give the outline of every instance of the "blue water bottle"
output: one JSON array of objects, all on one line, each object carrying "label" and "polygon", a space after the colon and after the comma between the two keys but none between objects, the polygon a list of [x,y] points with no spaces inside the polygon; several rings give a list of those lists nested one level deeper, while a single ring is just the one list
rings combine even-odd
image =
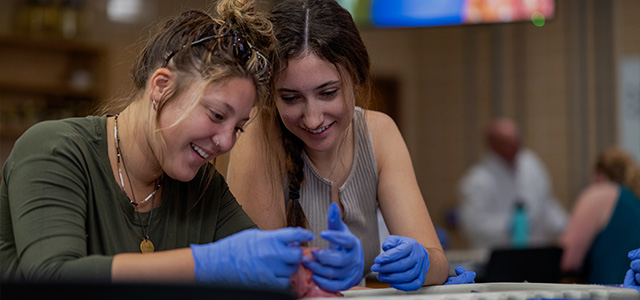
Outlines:
[{"label": "blue water bottle", "polygon": [[527,247],[528,243],[529,236],[529,222],[526,207],[524,203],[520,201],[516,201],[513,213],[512,226],[512,248],[523,248]]}]

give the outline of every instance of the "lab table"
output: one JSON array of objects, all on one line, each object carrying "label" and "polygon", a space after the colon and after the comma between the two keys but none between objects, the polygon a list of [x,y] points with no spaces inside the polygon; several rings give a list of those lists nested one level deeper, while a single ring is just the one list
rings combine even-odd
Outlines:
[{"label": "lab table", "polygon": [[509,300],[542,299],[581,299],[614,300],[640,300],[640,293],[636,290],[613,286],[577,284],[530,283],[496,282],[494,283],[483,283],[450,285],[428,286],[412,292],[405,292],[391,288],[377,289],[364,289],[344,291],[343,295],[347,298],[353,298],[359,300],[378,300],[382,299],[401,300],[443,300],[447,299],[478,300],[484,299]]}]

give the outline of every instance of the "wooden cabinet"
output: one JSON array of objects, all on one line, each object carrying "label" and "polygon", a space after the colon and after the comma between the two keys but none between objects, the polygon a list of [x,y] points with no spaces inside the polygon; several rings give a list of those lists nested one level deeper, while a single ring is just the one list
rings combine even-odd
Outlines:
[{"label": "wooden cabinet", "polygon": [[28,128],[39,121],[76,116],[83,116],[91,112],[102,95],[105,81],[103,62],[105,62],[103,50],[97,46],[75,41],[42,38],[36,39],[17,37],[0,37],[0,162],[4,163],[14,141]]}]

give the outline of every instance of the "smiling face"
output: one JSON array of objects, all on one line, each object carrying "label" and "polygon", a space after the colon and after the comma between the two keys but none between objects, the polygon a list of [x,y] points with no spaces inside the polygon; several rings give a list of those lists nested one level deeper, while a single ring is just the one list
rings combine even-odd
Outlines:
[{"label": "smiling face", "polygon": [[336,147],[351,124],[355,107],[355,103],[351,93],[345,93],[344,87],[349,87],[349,84],[343,84],[341,75],[335,65],[312,54],[308,54],[298,59],[289,59],[288,66],[281,76],[276,84],[277,95],[276,104],[280,116],[286,128],[304,142],[306,151],[327,151]]},{"label": "smiling face", "polygon": [[[233,77],[222,81],[208,84],[204,89],[204,94],[200,98],[201,86],[205,83],[201,80],[194,82],[180,95],[164,109],[159,121],[159,125],[164,143],[164,155],[161,159],[163,170],[171,177],[177,180],[186,181],[193,179],[200,167],[205,163],[231,150],[236,141],[237,134],[248,120],[256,95],[254,83],[248,78]],[[199,98],[197,102],[193,106],[193,100]]]}]

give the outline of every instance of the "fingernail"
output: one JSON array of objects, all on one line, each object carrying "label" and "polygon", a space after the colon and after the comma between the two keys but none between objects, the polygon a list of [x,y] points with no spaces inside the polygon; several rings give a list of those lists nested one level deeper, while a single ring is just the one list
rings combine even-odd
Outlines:
[{"label": "fingernail", "polygon": [[313,259],[309,257],[303,256],[301,262],[305,267],[309,267],[307,266],[314,261]]}]

